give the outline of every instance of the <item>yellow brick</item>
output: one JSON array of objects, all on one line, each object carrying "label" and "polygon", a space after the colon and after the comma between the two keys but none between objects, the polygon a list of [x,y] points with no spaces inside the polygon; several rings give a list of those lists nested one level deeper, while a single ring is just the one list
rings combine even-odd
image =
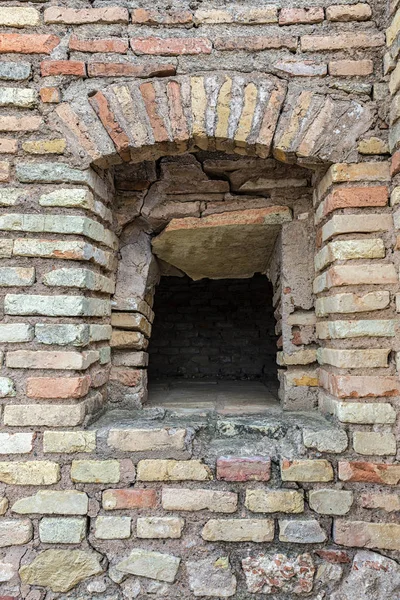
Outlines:
[{"label": "yellow brick", "polygon": [[254,115],[256,109],[258,93],[257,87],[251,82],[246,88],[244,94],[244,105],[238,126],[234,138],[236,145],[244,147],[246,146],[246,142],[251,131]]},{"label": "yellow brick", "polygon": [[54,140],[49,140],[27,141],[22,144],[22,149],[26,152],[30,154],[61,154],[65,151],[66,145],[66,139],[52,139]]},{"label": "yellow brick", "polygon": [[232,78],[226,77],[225,81],[221,87],[219,94],[216,113],[217,113],[217,123],[216,127],[215,136],[218,140],[225,140],[228,136],[228,130],[231,102],[232,82]]}]

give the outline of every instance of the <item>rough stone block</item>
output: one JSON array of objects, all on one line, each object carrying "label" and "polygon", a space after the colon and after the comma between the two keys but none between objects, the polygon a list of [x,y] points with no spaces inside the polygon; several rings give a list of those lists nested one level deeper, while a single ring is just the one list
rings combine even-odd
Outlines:
[{"label": "rough stone block", "polygon": [[73,431],[69,432],[61,431],[45,431],[43,434],[43,451],[46,453],[67,453],[94,452],[96,449],[96,431]]},{"label": "rough stone block", "polygon": [[131,554],[125,559],[116,564],[116,568],[123,573],[146,577],[152,579],[173,583],[176,577],[180,562],[180,558],[172,555],[155,552],[137,548],[132,550]]},{"label": "rough stone block", "polygon": [[254,490],[247,490],[246,492],[245,505],[250,511],[260,513],[273,513],[277,512],[292,513],[300,513],[304,511],[304,503],[303,492],[292,490],[271,490],[267,491],[259,489]]},{"label": "rough stone block", "polygon": [[195,460],[185,461],[149,459],[139,461],[137,468],[137,479],[140,481],[183,481],[187,480],[200,481],[204,481],[212,479],[212,475],[210,469],[199,460]]},{"label": "rough stone block", "polygon": [[307,460],[290,460],[284,459],[281,463],[281,476],[283,481],[312,482],[325,482],[333,480],[333,471],[331,463],[328,461],[323,459]]},{"label": "rough stone block", "polygon": [[324,429],[316,430],[309,428],[303,428],[303,442],[306,448],[310,448],[318,450],[319,452],[334,453],[342,453],[348,448],[348,438],[346,432],[341,429]]},{"label": "rough stone block", "polygon": [[342,515],[346,514],[350,511],[353,501],[353,494],[351,491],[330,489],[321,489],[317,490],[311,490],[308,495],[309,503],[311,509],[319,514],[332,515]]},{"label": "rough stone block", "polygon": [[0,62],[0,80],[15,81],[21,81],[26,80],[30,76],[31,70],[31,64],[25,62],[20,61],[16,62]]},{"label": "rough stone block", "polygon": [[260,543],[273,541],[275,528],[273,520],[269,519],[212,519],[207,522],[203,528],[202,533],[202,538],[207,541],[240,542],[255,542]]},{"label": "rough stone block", "polygon": [[118,460],[74,460],[71,466],[71,480],[76,483],[118,483],[120,479],[120,465]]},{"label": "rough stone block", "polygon": [[320,543],[326,541],[327,536],[317,520],[279,520],[279,540],[284,542],[299,543]]},{"label": "rough stone block", "polygon": [[249,481],[269,481],[270,477],[271,463],[270,458],[266,457],[221,457],[217,459],[217,479],[227,481],[236,481],[240,482]]},{"label": "rough stone block", "polygon": [[0,520],[0,548],[11,546],[27,544],[32,539],[33,535],[33,529],[31,521],[28,519],[8,519],[4,518]]},{"label": "rough stone block", "polygon": [[182,518],[174,517],[139,517],[137,520],[137,526],[136,535],[138,538],[151,539],[155,538],[160,539],[172,538],[176,539],[181,537],[185,522]]},{"label": "rough stone block", "polygon": [[162,505],[164,510],[179,511],[193,511],[208,510],[212,512],[221,512],[232,513],[237,510],[238,498],[237,493],[202,489],[191,490],[178,488],[179,489],[164,488],[162,492]]},{"label": "rough stone block", "polygon": [[49,461],[30,461],[28,462],[0,462],[0,481],[10,485],[23,485],[27,486],[32,485],[36,486],[45,485],[51,485],[58,482],[60,477],[60,467],[57,463]]},{"label": "rough stone block", "polygon": [[0,377],[0,398],[11,397],[15,397],[16,393],[15,385],[12,379],[5,377]]},{"label": "rough stone block", "polygon": [[369,432],[355,431],[353,435],[353,448],[358,454],[367,455],[379,455],[383,456],[388,455],[395,455],[397,450],[396,439],[394,435],[390,433]]},{"label": "rough stone block", "polygon": [[116,517],[110,516],[100,516],[96,518],[94,534],[96,538],[105,540],[110,539],[128,539],[131,535],[131,517],[125,516],[120,516]]},{"label": "rough stone block", "polygon": [[122,451],[129,452],[161,451],[185,450],[186,429],[165,428],[147,429],[131,429],[114,429],[110,430],[107,441],[108,446]]},{"label": "rough stone block", "polygon": [[85,539],[87,526],[86,519],[82,518],[53,518],[45,517],[39,521],[39,536],[42,543],[57,544],[79,544]]},{"label": "rough stone block", "polygon": [[12,506],[12,511],[19,514],[32,514],[36,513],[41,514],[86,515],[88,511],[88,498],[86,493],[73,490],[63,490],[59,491],[51,490],[40,490],[33,496],[18,499]]},{"label": "rough stone block", "polygon": [[186,565],[188,573],[190,589],[195,597],[208,595],[207,596],[222,598],[233,596],[236,591],[236,578],[232,571],[228,556],[218,557],[214,556],[203,560],[188,562]]}]

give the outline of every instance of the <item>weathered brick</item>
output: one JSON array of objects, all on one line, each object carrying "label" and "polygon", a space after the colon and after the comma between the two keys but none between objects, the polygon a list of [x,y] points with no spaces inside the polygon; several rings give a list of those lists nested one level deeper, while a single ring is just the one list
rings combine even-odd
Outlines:
[{"label": "weathered brick", "polygon": [[21,323],[11,323],[7,324],[0,324],[0,342],[19,343],[32,341],[34,329],[32,325]]},{"label": "weathered brick", "polygon": [[67,287],[73,287],[81,289],[85,289],[104,293],[111,294],[115,291],[115,285],[114,281],[101,275],[100,275],[89,269],[83,269],[77,268],[73,269],[67,268],[63,268],[59,269],[54,269],[50,271],[43,276],[43,283],[48,286]]},{"label": "weathered brick", "polygon": [[45,517],[39,521],[39,535],[41,543],[58,544],[78,544],[85,539],[87,526],[86,519],[82,518],[57,518]]},{"label": "weathered brick", "polygon": [[385,248],[383,242],[379,237],[374,239],[354,240],[337,240],[329,243],[320,250],[315,257],[315,265],[316,271],[320,271],[324,269],[333,262],[340,260],[383,258],[385,257]]},{"label": "weathered brick", "polygon": [[42,87],[39,92],[41,100],[44,103],[56,103],[60,102],[61,98],[60,92],[59,92],[58,88],[54,87]]},{"label": "weathered brick", "polygon": [[15,385],[12,379],[5,377],[0,377],[0,397],[3,398],[8,397],[12,397],[16,395],[16,392]]},{"label": "weathered brick", "polygon": [[271,464],[270,458],[264,457],[221,457],[217,459],[217,479],[228,481],[269,481],[270,478]]},{"label": "weathered brick", "polygon": [[345,59],[339,60],[330,61],[328,65],[329,70],[329,74],[333,76],[365,76],[369,75],[373,73],[373,61],[368,59],[360,60],[356,60]]},{"label": "weathered brick", "polygon": [[391,485],[397,485],[400,481],[400,465],[393,464],[362,462],[351,462],[343,461],[338,463],[339,474],[339,478],[341,481],[373,483]]},{"label": "weathered brick", "polygon": [[41,405],[36,404],[32,405],[9,405],[4,408],[4,424],[11,426],[23,427],[30,426],[42,426],[59,427],[76,426],[81,424],[85,416],[85,407],[82,405]]},{"label": "weathered brick", "polygon": [[331,394],[340,398],[356,398],[379,397],[396,396],[400,394],[400,383],[397,377],[393,376],[362,376],[340,375],[329,373],[321,369],[320,372],[320,384]]},{"label": "weathered brick", "polygon": [[342,34],[322,36],[310,35],[301,36],[301,50],[304,52],[310,51],[343,50],[348,50],[381,47],[385,45],[385,39],[383,34],[379,33],[372,34],[370,33],[352,33],[352,35]]},{"label": "weathered brick", "polygon": [[76,352],[60,351],[22,351],[8,352],[6,358],[6,365],[10,368],[51,369],[80,370],[84,370],[99,359],[99,351]]},{"label": "weathered brick", "polygon": [[10,485],[51,485],[58,482],[60,477],[60,467],[57,463],[49,461],[31,461],[27,462],[0,462],[0,481]]},{"label": "weathered brick", "polygon": [[310,7],[308,8],[281,8],[279,15],[279,25],[306,24],[310,24],[322,22],[324,19],[324,12],[323,8],[317,7]]},{"label": "weathered brick", "polygon": [[55,6],[46,9],[44,13],[44,22],[47,24],[57,23],[74,25],[96,23],[102,23],[106,24],[113,23],[122,23],[127,24],[129,20],[128,10],[124,8],[115,6],[100,8],[77,9],[57,7]]},{"label": "weathered brick", "polygon": [[318,223],[326,216],[337,209],[346,208],[377,207],[383,207],[387,205],[388,201],[388,188],[385,186],[376,186],[372,187],[350,187],[334,189],[328,196],[319,206],[316,212],[315,218],[315,222]]},{"label": "weathered brick", "polygon": [[377,137],[373,136],[368,138],[360,140],[357,149],[360,154],[369,155],[382,155],[390,153],[389,144],[385,141]]},{"label": "weathered brick", "polygon": [[113,327],[142,332],[146,337],[150,337],[151,331],[151,325],[145,317],[139,313],[124,313],[112,312],[111,319],[111,324]]},{"label": "weathered brick", "polygon": [[334,522],[333,537],[335,543],[349,547],[354,547],[375,548],[389,550],[400,550],[400,525],[393,523],[373,523],[358,521],[347,521],[339,519]]},{"label": "weathered brick", "polygon": [[303,442],[306,447],[315,449],[321,452],[336,453],[340,453],[347,449],[348,441],[347,433],[342,429],[319,429],[315,430],[311,428],[303,428]]},{"label": "weathered brick", "polygon": [[43,451],[46,453],[67,453],[92,452],[96,450],[96,431],[73,431],[69,432],[63,431],[45,431],[43,434]]},{"label": "weathered brick", "polygon": [[246,492],[245,505],[250,511],[260,513],[272,513],[276,512],[293,513],[300,513],[304,511],[304,503],[303,492],[291,490],[274,490],[266,491],[259,489],[255,490],[247,490]]},{"label": "weathered brick", "polygon": [[297,37],[281,35],[279,36],[267,36],[225,37],[217,37],[214,41],[214,46],[217,50],[226,51],[238,51],[243,50],[251,52],[261,51],[271,49],[286,49],[294,51],[297,49]]},{"label": "weathered brick", "polygon": [[357,3],[359,4],[347,5],[343,4],[339,5],[333,5],[326,8],[326,17],[328,21],[340,22],[357,21],[365,21],[371,19],[372,11],[370,5],[366,3]]},{"label": "weathered brick", "polygon": [[390,263],[382,263],[378,264],[370,263],[368,264],[363,264],[363,268],[361,269],[355,265],[342,265],[331,267],[323,274],[315,278],[313,285],[313,292],[317,294],[335,287],[351,285],[351,286],[364,285],[383,285],[394,284],[398,277],[395,266]]},{"label": "weathered brick", "polygon": [[30,267],[0,267],[0,287],[19,287],[32,286],[35,281],[35,269]]},{"label": "weathered brick", "polygon": [[387,181],[390,179],[389,165],[385,162],[365,162],[363,163],[348,164],[346,163],[338,163],[331,166],[318,185],[315,194],[316,200],[320,200],[333,183],[360,182]]},{"label": "weathered brick", "polygon": [[352,313],[367,312],[377,310],[382,310],[388,306],[390,302],[390,294],[386,291],[378,291],[359,295],[352,293],[343,293],[316,299],[316,310],[317,316],[325,316],[331,313]]},{"label": "weathered brick", "polygon": [[353,435],[353,447],[356,453],[364,455],[379,455],[383,456],[390,455],[395,455],[397,449],[395,435],[387,433],[355,431]]},{"label": "weathered brick", "polygon": [[322,240],[325,241],[336,235],[351,233],[366,233],[390,230],[393,225],[393,221],[391,215],[381,214],[376,214],[374,215],[335,215],[322,227]]},{"label": "weathered brick", "polygon": [[400,494],[388,494],[379,492],[377,493],[363,493],[359,498],[359,503],[361,507],[369,509],[381,509],[387,512],[391,512],[400,511]]},{"label": "weathered brick", "polygon": [[114,429],[110,430],[107,441],[107,445],[118,450],[130,452],[157,451],[166,451],[181,450],[185,449],[186,430],[170,428],[143,429]]},{"label": "weathered brick", "polygon": [[318,323],[316,327],[316,334],[319,339],[343,339],[363,337],[394,337],[395,333],[395,320],[361,320],[349,320],[343,321],[337,320]]},{"label": "weathered brick", "polygon": [[311,490],[308,495],[310,508],[317,513],[327,515],[342,515],[346,514],[350,511],[353,501],[353,494],[351,491],[330,489],[320,489],[318,490]]},{"label": "weathered brick", "polygon": [[112,516],[98,516],[95,522],[95,529],[94,534],[97,539],[128,539],[131,535],[131,517],[127,516],[120,516],[116,517]]},{"label": "weathered brick", "polygon": [[187,480],[202,481],[212,479],[212,475],[210,469],[199,460],[182,461],[155,459],[153,460],[149,459],[139,461],[137,468],[137,479],[140,481],[183,481]]},{"label": "weathered brick", "polygon": [[182,518],[174,517],[139,517],[137,520],[136,536],[139,538],[148,539],[158,538],[156,539],[164,539],[169,538],[176,539],[181,537],[185,522]]},{"label": "weathered brick", "polygon": [[323,459],[307,460],[291,460],[283,459],[281,463],[281,476],[283,481],[312,482],[325,482],[333,480],[333,471],[331,463],[328,461]]},{"label": "weathered brick", "polygon": [[71,467],[71,479],[73,482],[88,483],[118,483],[120,479],[120,466],[119,461],[115,460],[73,460]]},{"label": "weathered brick", "polygon": [[8,138],[0,138],[0,154],[14,154],[17,152],[18,146],[18,141],[14,139]]},{"label": "weathered brick", "polygon": [[319,400],[319,405],[322,412],[327,412],[336,416],[340,422],[346,423],[367,424],[391,424],[395,422],[396,416],[396,412],[391,404],[382,402],[378,403],[354,402],[347,401],[343,402],[338,401],[333,398],[321,393]]},{"label": "weathered brick", "polygon": [[340,368],[384,368],[388,366],[388,357],[391,350],[390,349],[350,349],[324,348],[319,348],[317,352],[318,360],[319,364],[328,364]]},{"label": "weathered brick", "polygon": [[311,555],[307,553],[290,558],[284,554],[263,553],[257,554],[253,553],[242,561],[242,566],[246,579],[247,590],[251,593],[263,593],[268,595],[272,594],[276,596],[276,591],[286,593],[308,593],[312,591],[314,581],[315,567]]},{"label": "weathered brick", "polygon": [[33,535],[33,531],[32,522],[28,519],[6,519],[4,518],[0,520],[0,547],[2,548],[10,546],[27,544],[32,539]]},{"label": "weathered brick", "polygon": [[41,77],[51,76],[62,75],[82,77],[86,77],[86,68],[85,63],[81,61],[61,60],[49,60],[41,62]]},{"label": "weathered brick", "polygon": [[294,76],[301,77],[318,77],[327,75],[327,68],[326,64],[319,64],[313,61],[309,60],[308,61],[288,60],[284,61],[282,60],[274,62],[274,68],[278,71]]},{"label": "weathered brick", "polygon": [[237,509],[238,499],[238,495],[232,492],[218,491],[203,489],[181,489],[163,488],[162,493],[162,505],[164,510],[179,511],[195,511],[208,510],[213,512],[234,513]]},{"label": "weathered brick", "polygon": [[73,51],[87,52],[94,53],[98,52],[107,53],[126,53],[129,47],[128,40],[119,38],[97,39],[83,39],[75,37],[71,37],[69,41],[69,49]]},{"label": "weathered brick", "polygon": [[35,90],[28,88],[0,88],[0,106],[6,107],[25,108],[33,108],[37,103],[37,93]]},{"label": "weathered brick", "polygon": [[146,38],[135,38],[130,40],[131,47],[134,53],[140,55],[157,55],[172,56],[187,55],[210,54],[212,50],[212,45],[209,39],[200,37],[194,38],[165,38],[150,37]]},{"label": "weathered brick", "polygon": [[16,7],[7,7],[3,6],[0,15],[0,26],[22,28],[32,26],[38,26],[40,21],[40,12],[34,8]]},{"label": "weathered brick", "polygon": [[85,242],[78,241],[46,240],[23,238],[17,238],[14,243],[13,255],[18,256],[35,256],[45,258],[56,258],[60,260],[76,260],[91,261],[102,266],[108,270],[110,270],[113,263],[113,259],[111,253],[99,249]]},{"label": "weathered brick", "polygon": [[160,11],[152,9],[137,8],[131,11],[131,21],[135,24],[156,25],[160,24],[165,25],[175,25],[192,23],[193,19],[192,12],[181,9],[179,10],[172,10],[174,9]]},{"label": "weathered brick", "polygon": [[93,62],[88,64],[87,68],[89,77],[145,77],[170,76],[176,74],[176,66],[172,64],[145,64],[115,63]]},{"label": "weathered brick", "polygon": [[327,538],[327,536],[317,520],[310,519],[308,520],[298,520],[294,521],[286,520],[279,520],[279,540],[284,542],[301,543],[319,543],[324,542]]},{"label": "weathered brick", "polygon": [[41,399],[64,398],[62,399],[75,398],[80,398],[84,396],[88,393],[90,386],[90,376],[85,376],[83,377],[79,377],[61,378],[63,377],[52,378],[42,377],[28,378],[26,386],[26,395],[31,398]]},{"label": "weathered brick", "polygon": [[274,538],[274,521],[269,519],[213,519],[208,521],[203,528],[201,535],[204,540],[209,541],[238,542],[254,542],[259,543],[272,541]]},{"label": "weathered brick", "polygon": [[49,345],[62,345],[85,346],[89,344],[90,338],[90,326],[87,325],[63,324],[36,323],[35,328],[35,337],[39,343]]},{"label": "weathered brick", "polygon": [[[60,38],[55,35],[39,35],[19,34],[4,34],[0,34],[0,53],[12,53],[35,54],[50,54],[55,47],[60,43]],[[30,71],[30,64],[29,67],[29,73],[25,74],[27,70],[27,66],[25,63],[23,69],[25,76],[20,78],[26,79],[29,75]],[[15,63],[6,63],[10,65]],[[16,69],[18,70],[18,65],[16,65]]]},{"label": "weathered brick", "polygon": [[0,182],[8,182],[10,179],[10,163],[5,161],[0,161]]},{"label": "weathered brick", "polygon": [[15,132],[31,131],[35,131],[40,128],[43,119],[39,116],[26,116],[22,117],[14,116],[0,116],[0,131]]},{"label": "weathered brick", "polygon": [[145,508],[154,508],[157,503],[157,493],[155,489],[132,489],[109,489],[104,491],[102,497],[102,505],[105,510],[136,509]]},{"label": "weathered brick", "polygon": [[[0,64],[0,80],[13,81],[19,81],[27,79],[30,75],[31,71],[31,64],[20,61],[16,62],[10,62],[2,61]],[[0,34],[0,54],[1,52],[1,36]]]},{"label": "weathered brick", "polygon": [[[7,294],[5,301],[5,313],[12,315],[33,315],[58,316],[107,316],[111,311],[108,301],[80,296],[47,296],[16,294]],[[34,270],[32,269],[19,269],[22,270]],[[24,283],[24,285],[33,285]]]},{"label": "weathered brick", "polygon": [[35,435],[32,433],[25,432],[27,433],[0,433],[0,454],[22,454],[29,453],[32,451]]}]

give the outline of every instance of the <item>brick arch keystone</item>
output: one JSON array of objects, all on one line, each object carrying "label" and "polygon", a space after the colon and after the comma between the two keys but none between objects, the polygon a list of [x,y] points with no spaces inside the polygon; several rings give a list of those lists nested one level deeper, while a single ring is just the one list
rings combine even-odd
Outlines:
[{"label": "brick arch keystone", "polygon": [[58,106],[55,110],[59,122],[68,140],[70,150],[82,169],[94,164],[104,168],[116,163],[157,159],[162,156],[200,150],[221,151],[265,158],[272,155],[280,161],[310,166],[323,163],[350,162],[357,159],[357,141],[371,126],[374,116],[373,103],[339,97],[302,89],[271,75],[220,72],[145,80],[131,80],[115,84]]}]

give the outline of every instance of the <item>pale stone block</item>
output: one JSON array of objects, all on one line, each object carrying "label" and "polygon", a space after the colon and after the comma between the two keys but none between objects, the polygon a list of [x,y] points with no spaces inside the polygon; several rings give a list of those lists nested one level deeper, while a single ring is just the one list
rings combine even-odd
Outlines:
[{"label": "pale stone block", "polygon": [[17,545],[22,545],[27,543],[33,538],[33,529],[31,521],[28,519],[10,519],[2,518],[0,521],[0,548]]},{"label": "pale stone block", "polygon": [[353,502],[353,495],[352,491],[328,489],[311,490],[308,495],[310,508],[314,511],[320,514],[331,515],[344,515],[349,512]]},{"label": "pale stone block", "polygon": [[12,511],[19,514],[50,514],[73,515],[85,515],[88,511],[88,498],[86,493],[73,490],[52,491],[48,490],[40,490],[33,496],[22,498],[16,501],[11,508]]},{"label": "pale stone block", "polygon": [[33,108],[37,103],[38,94],[37,94],[36,90],[28,88],[0,88],[0,107],[9,107],[7,106],[18,108]]},{"label": "pale stone block", "polygon": [[378,493],[366,493],[362,494],[360,498],[359,503],[363,508],[374,509],[382,509],[388,512],[393,512],[400,511],[400,494],[387,494],[380,492]]},{"label": "pale stone block", "polygon": [[208,521],[203,528],[202,533],[202,538],[207,541],[240,542],[253,542],[260,543],[273,541],[275,528],[273,519],[213,519]]},{"label": "pale stone block", "polygon": [[164,510],[179,511],[193,511],[208,510],[212,512],[219,512],[232,513],[236,511],[238,502],[238,495],[232,492],[198,489],[193,490],[178,488],[179,489],[164,488],[162,491],[162,505]]},{"label": "pale stone block", "polygon": [[78,483],[118,483],[120,479],[120,465],[118,460],[74,460],[71,466],[71,481]]},{"label": "pale stone block", "polygon": [[95,530],[94,534],[97,539],[128,539],[131,535],[131,517],[125,516],[120,516],[116,517],[112,516],[100,516],[96,518],[95,526]]},{"label": "pale stone block", "polygon": [[32,286],[35,281],[35,268],[10,267],[0,267],[0,287],[17,287]]},{"label": "pale stone block", "polygon": [[3,343],[7,342],[12,343],[16,343],[27,342],[32,341],[34,334],[34,329],[32,325],[21,323],[10,323],[8,324],[0,324],[0,342]]},{"label": "pale stone block", "polygon": [[363,215],[334,215],[322,228],[322,242],[326,241],[332,237],[338,235],[352,233],[368,233],[380,231],[389,231],[393,226],[393,219],[391,215],[387,214],[378,214]]},{"label": "pale stone block", "polygon": [[86,519],[82,518],[59,518],[43,517],[39,523],[39,536],[42,543],[57,544],[79,544],[85,539],[87,526]]},{"label": "pale stone block", "polygon": [[327,536],[317,520],[313,520],[297,520],[293,521],[289,520],[279,520],[279,540],[284,542],[301,543],[321,543],[327,540]]},{"label": "pale stone block", "polygon": [[108,446],[122,451],[137,452],[160,450],[164,450],[168,451],[175,450],[181,450],[185,449],[186,429],[162,428],[155,429],[116,429],[110,430],[107,441]]},{"label": "pale stone block", "polygon": [[137,520],[137,527],[136,534],[138,538],[151,539],[153,538],[158,539],[164,539],[169,538],[176,539],[181,537],[183,529],[185,523],[184,519],[176,517],[139,517]]},{"label": "pale stone block", "polygon": [[5,377],[0,377],[0,398],[11,397],[15,396],[16,392],[15,385],[12,379]]},{"label": "pale stone block", "polygon": [[30,453],[33,447],[33,443],[35,435],[29,432],[13,433],[5,433],[0,433],[0,454],[19,454]]},{"label": "pale stone block", "polygon": [[347,260],[369,258],[385,258],[385,249],[382,239],[373,239],[363,240],[359,239],[355,240],[341,240],[328,243],[324,248],[318,252],[315,258],[315,270],[320,271],[336,260]]},{"label": "pale stone block", "polygon": [[67,453],[92,452],[96,450],[96,431],[74,431],[70,432],[60,431],[45,431],[43,435],[43,449],[45,453]]},{"label": "pale stone block", "polygon": [[291,490],[271,490],[267,491],[259,489],[254,490],[247,490],[246,492],[245,505],[250,511],[260,513],[272,513],[277,512],[296,513],[300,513],[304,511],[304,503],[303,492]]},{"label": "pale stone block", "polygon": [[140,481],[183,481],[188,480],[199,481],[203,481],[212,479],[212,474],[209,468],[199,460],[181,461],[156,459],[152,460],[140,460],[137,466],[137,479]]},{"label": "pale stone block", "polygon": [[4,407],[4,424],[10,426],[24,427],[29,426],[42,426],[57,427],[76,426],[82,423],[86,413],[85,406],[81,404],[69,405],[45,405],[34,404],[30,405],[8,405]]},{"label": "pale stone block", "polygon": [[122,572],[138,576],[143,576],[152,579],[173,583],[175,580],[181,559],[172,555],[136,548],[132,550],[131,554],[125,559],[116,564],[117,569]]},{"label": "pale stone block", "polygon": [[320,339],[341,339],[363,337],[393,337],[395,334],[395,320],[363,320],[340,320],[323,322],[317,323],[316,328],[317,337]]},{"label": "pale stone block", "polygon": [[390,433],[369,432],[355,431],[353,435],[353,447],[356,453],[364,455],[377,455],[381,456],[390,455],[395,455],[397,450],[396,443],[396,439],[394,435]]},{"label": "pale stone block", "polygon": [[387,362],[390,351],[390,349],[347,349],[319,348],[317,352],[317,358],[320,365],[328,364],[340,368],[350,369],[361,368],[384,368],[388,366]]},{"label": "pale stone block", "polygon": [[58,482],[60,478],[60,467],[57,463],[49,461],[31,461],[27,462],[0,462],[0,481],[10,485],[51,485]]},{"label": "pale stone block", "polygon": [[317,316],[323,317],[331,313],[353,313],[366,312],[378,310],[382,310],[388,307],[390,302],[390,295],[388,291],[379,291],[375,292],[370,292],[366,294],[359,295],[352,293],[343,293],[325,297],[316,300],[316,312]]},{"label": "pale stone block", "polygon": [[14,315],[41,315],[53,317],[60,316],[68,317],[77,316],[95,316],[99,317],[108,316],[111,312],[110,302],[107,300],[103,300],[81,296],[52,296],[12,294],[7,294],[4,301],[4,308],[5,314]]}]

